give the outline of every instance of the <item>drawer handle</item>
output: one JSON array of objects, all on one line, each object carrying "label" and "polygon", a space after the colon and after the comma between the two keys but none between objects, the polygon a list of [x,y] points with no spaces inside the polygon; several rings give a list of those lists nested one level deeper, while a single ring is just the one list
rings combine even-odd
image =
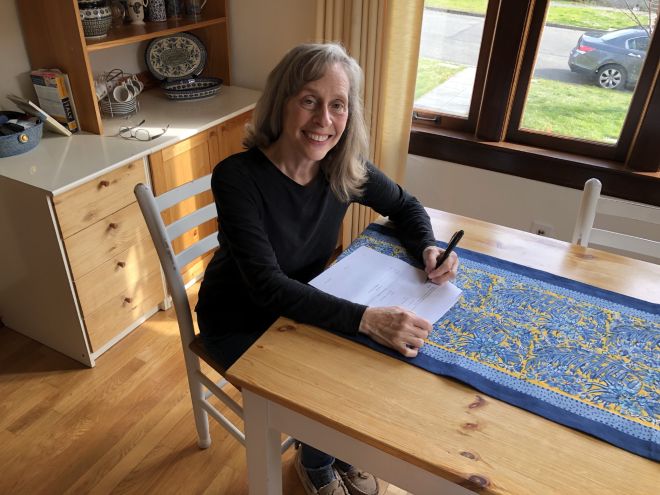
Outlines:
[{"label": "drawer handle", "polygon": [[128,297],[125,297],[124,300],[125,303],[130,304],[132,302],[132,298]]},{"label": "drawer handle", "polygon": [[118,261],[120,262],[117,262],[117,266],[121,268],[124,268],[126,264],[126,263],[122,261]]},{"label": "drawer handle", "polygon": [[99,189],[101,188],[108,187],[110,185],[109,181],[105,180],[103,180],[99,182]]},{"label": "drawer handle", "polygon": [[108,229],[117,229],[119,227],[118,223],[112,222],[108,224]]}]

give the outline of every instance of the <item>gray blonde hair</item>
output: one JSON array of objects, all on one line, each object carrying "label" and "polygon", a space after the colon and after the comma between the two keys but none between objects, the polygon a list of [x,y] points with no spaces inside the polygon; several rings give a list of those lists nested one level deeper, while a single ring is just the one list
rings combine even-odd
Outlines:
[{"label": "gray blonde hair", "polygon": [[343,67],[349,81],[348,112],[346,127],[339,141],[327,154],[321,162],[321,167],[335,195],[342,201],[347,202],[361,194],[361,187],[366,179],[366,166],[365,161],[368,151],[368,138],[363,113],[361,94],[363,76],[361,68],[355,60],[349,56],[341,45],[333,43],[325,44],[302,44],[289,51],[268,76],[266,86],[262,95],[257,103],[243,143],[247,148],[256,147],[267,148],[279,138],[282,132],[284,109],[288,99],[298,94],[307,83],[317,80],[323,77],[328,67],[339,64]]}]

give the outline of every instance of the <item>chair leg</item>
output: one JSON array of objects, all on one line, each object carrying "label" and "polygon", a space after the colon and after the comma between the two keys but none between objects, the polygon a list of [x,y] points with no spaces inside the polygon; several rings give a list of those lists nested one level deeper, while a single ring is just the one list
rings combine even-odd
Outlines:
[{"label": "chair leg", "polygon": [[195,357],[185,361],[188,368],[188,378],[194,416],[198,437],[198,445],[200,449],[207,449],[211,444],[211,439],[209,429],[208,413],[202,408],[201,403],[205,400],[204,395],[204,388],[198,378],[196,373],[200,368],[199,360]]}]

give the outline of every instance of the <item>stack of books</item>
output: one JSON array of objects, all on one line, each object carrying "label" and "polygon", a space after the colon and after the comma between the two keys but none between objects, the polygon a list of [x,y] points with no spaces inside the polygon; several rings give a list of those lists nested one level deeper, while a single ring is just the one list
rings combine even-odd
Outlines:
[{"label": "stack of books", "polygon": [[57,69],[40,69],[31,72],[31,79],[37,94],[39,105],[47,114],[51,116],[68,130],[73,133],[79,130],[75,106],[72,96],[68,76]]}]

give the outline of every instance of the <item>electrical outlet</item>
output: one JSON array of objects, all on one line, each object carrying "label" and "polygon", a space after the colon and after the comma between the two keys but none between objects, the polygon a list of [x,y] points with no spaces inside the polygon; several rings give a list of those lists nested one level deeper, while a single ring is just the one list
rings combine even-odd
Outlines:
[{"label": "electrical outlet", "polygon": [[538,235],[548,237],[552,236],[554,232],[554,228],[552,225],[537,221],[533,221],[531,228],[531,232]]}]

